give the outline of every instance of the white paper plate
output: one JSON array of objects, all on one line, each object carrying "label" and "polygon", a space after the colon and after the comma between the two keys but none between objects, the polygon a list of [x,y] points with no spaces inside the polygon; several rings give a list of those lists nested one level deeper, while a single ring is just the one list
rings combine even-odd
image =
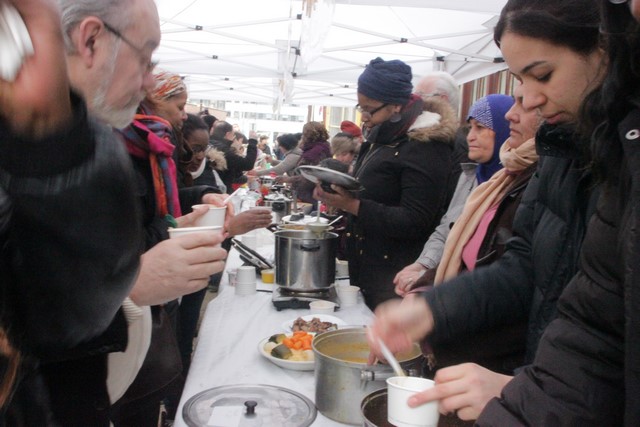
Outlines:
[{"label": "white paper plate", "polygon": [[[274,357],[269,353],[264,350],[264,346],[268,341],[269,338],[264,338],[258,345],[258,350],[261,355],[276,365],[286,369],[301,371],[313,371],[314,369],[315,361],[291,361]],[[288,336],[292,336],[289,333]]]},{"label": "white paper plate", "polygon": [[[336,324],[338,329],[344,326],[346,326],[346,322],[341,319],[334,316],[321,314],[313,314],[311,315],[299,316],[304,320],[308,322],[315,318],[319,318],[323,322],[330,322]],[[291,333],[292,331],[293,324],[297,318],[286,321],[282,325],[283,330],[287,333]]]}]

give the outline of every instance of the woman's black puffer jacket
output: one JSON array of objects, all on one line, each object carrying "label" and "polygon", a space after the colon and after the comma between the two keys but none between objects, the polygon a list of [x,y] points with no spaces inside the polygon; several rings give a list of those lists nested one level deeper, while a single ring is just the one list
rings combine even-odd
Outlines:
[{"label": "woman's black puffer jacket", "polygon": [[590,173],[586,172],[583,151],[570,130],[544,124],[536,136],[536,147],[540,157],[539,168],[530,181],[514,219],[514,237],[509,240],[505,254],[494,263],[457,277],[428,291],[425,295],[434,315],[435,327],[430,339],[434,345],[455,340],[461,336],[528,319],[526,364],[531,362],[543,330],[557,314],[557,298],[578,269],[578,257],[588,219],[593,211],[595,198]]}]

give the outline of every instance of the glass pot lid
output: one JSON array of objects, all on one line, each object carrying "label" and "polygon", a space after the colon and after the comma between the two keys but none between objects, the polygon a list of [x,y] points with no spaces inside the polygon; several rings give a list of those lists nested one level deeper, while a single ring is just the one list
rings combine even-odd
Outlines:
[{"label": "glass pot lid", "polygon": [[232,426],[245,427],[261,426],[304,427],[310,426],[316,418],[317,410],[313,402],[301,394],[285,388],[269,385],[237,385],[221,386],[203,391],[190,398],[183,407],[183,418],[186,424],[191,427],[228,427]]}]

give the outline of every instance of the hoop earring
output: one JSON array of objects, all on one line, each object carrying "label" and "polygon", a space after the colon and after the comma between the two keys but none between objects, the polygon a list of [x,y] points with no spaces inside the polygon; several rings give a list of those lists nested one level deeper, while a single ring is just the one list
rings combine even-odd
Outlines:
[{"label": "hoop earring", "polygon": [[399,112],[395,112],[389,119],[390,122],[393,123],[398,123],[402,118],[401,114]]}]

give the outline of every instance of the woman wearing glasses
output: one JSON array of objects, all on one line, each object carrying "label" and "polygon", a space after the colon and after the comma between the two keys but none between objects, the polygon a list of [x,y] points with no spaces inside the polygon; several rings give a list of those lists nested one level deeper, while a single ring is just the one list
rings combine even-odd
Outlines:
[{"label": "woman wearing glasses", "polygon": [[316,186],[315,197],[325,203],[348,213],[347,246],[351,284],[361,287],[367,305],[373,309],[381,302],[398,296],[394,293],[393,279],[396,273],[418,256],[426,239],[436,227],[445,207],[447,183],[451,166],[452,138],[439,136],[435,130],[431,138],[416,140],[407,135],[412,128],[442,128],[439,117],[432,113],[423,112],[423,100],[412,94],[411,67],[398,60],[385,61],[377,57],[370,62],[358,80],[358,108],[361,113],[366,138],[354,169],[354,175],[364,187],[363,191],[353,194],[333,185],[334,193],[329,193]]}]

